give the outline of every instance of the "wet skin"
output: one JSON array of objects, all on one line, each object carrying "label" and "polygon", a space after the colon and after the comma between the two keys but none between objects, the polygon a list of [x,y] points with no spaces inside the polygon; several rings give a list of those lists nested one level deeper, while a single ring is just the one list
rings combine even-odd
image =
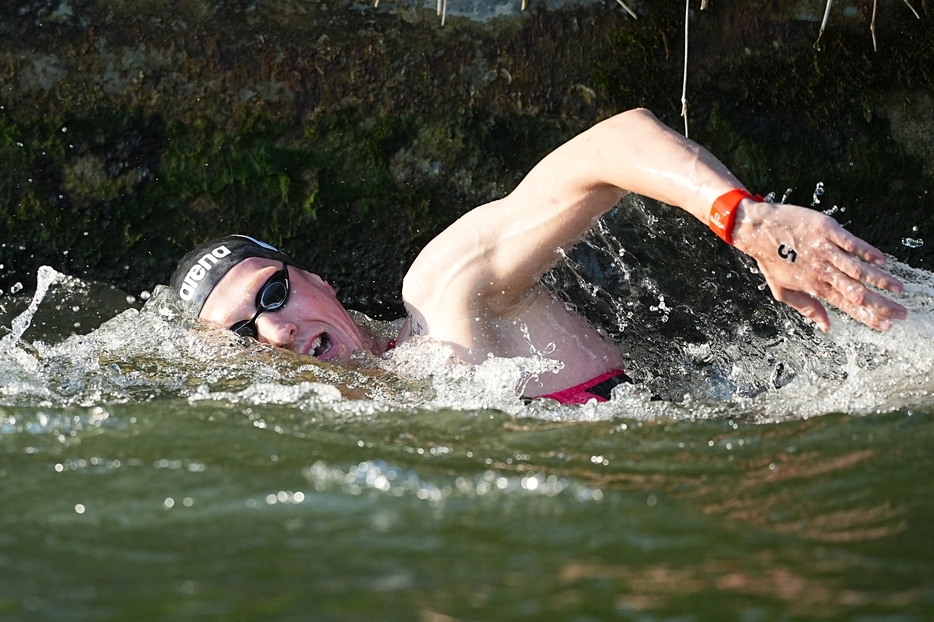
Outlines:
[{"label": "wet skin", "polygon": [[[556,361],[555,373],[540,374],[526,386],[525,396],[535,397],[564,389],[623,366],[616,346],[544,290],[539,280],[596,221],[630,191],[680,207],[706,225],[715,199],[744,186],[707,150],[672,131],[647,110],[633,110],[611,117],[569,141],[544,158],[509,195],[473,209],[438,235],[421,251],[404,278],[402,295],[410,318],[400,334],[400,341],[412,334],[429,337],[450,346],[455,357],[477,365],[490,357],[542,356]],[[734,247],[755,259],[776,300],[787,303],[826,331],[831,324],[823,303],[828,302],[874,329],[886,330],[908,314],[903,306],[870,288],[899,293],[903,284],[882,270],[886,256],[821,213],[801,207],[758,202],[747,198],[738,203],[732,234]],[[329,285],[314,274],[291,267],[292,293],[284,308],[260,314],[256,321],[258,340],[328,361],[345,363],[354,350],[367,349],[379,356],[387,346],[353,321]],[[199,317],[227,328],[256,314],[256,294],[282,264],[254,257],[237,265],[224,277],[208,299]]]},{"label": "wet skin", "polygon": [[[277,310],[261,313],[256,319],[257,341],[338,364],[348,362],[354,350],[367,350],[377,353],[385,352],[386,345],[355,322],[338,300],[334,289],[318,276],[293,266],[289,266],[290,292],[286,304]],[[269,278],[282,268],[282,262],[254,257],[239,263],[226,274],[209,296],[199,316],[201,320],[227,328],[242,320],[248,320],[256,314],[256,295]]]}]

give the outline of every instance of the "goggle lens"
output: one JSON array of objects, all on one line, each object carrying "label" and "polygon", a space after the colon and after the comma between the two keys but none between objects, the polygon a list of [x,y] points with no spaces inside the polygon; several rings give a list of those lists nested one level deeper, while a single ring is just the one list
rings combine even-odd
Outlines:
[{"label": "goggle lens", "polygon": [[289,274],[287,264],[283,263],[283,267],[269,278],[260,289],[257,295],[255,303],[257,310],[254,316],[249,320],[238,321],[231,326],[230,330],[239,335],[256,339],[258,335],[256,321],[263,312],[276,312],[285,306],[290,292]]}]

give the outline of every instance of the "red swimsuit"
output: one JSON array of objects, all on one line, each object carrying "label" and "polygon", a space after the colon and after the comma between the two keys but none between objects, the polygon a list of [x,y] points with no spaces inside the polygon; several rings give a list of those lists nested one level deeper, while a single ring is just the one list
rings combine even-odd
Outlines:
[{"label": "red swimsuit", "polygon": [[576,386],[538,397],[554,399],[563,404],[584,404],[593,399],[599,402],[605,402],[609,400],[613,387],[626,382],[631,382],[630,378],[626,376],[623,370],[612,370]]}]

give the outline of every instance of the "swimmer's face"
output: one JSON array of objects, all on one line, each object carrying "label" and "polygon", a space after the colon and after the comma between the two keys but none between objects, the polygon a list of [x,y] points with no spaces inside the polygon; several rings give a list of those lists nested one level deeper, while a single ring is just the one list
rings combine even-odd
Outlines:
[{"label": "swimmer's face", "polygon": [[[289,294],[286,304],[276,310],[260,313],[255,322],[258,341],[334,363],[343,363],[349,360],[354,350],[373,350],[375,345],[371,336],[357,325],[337,299],[334,289],[318,276],[289,265]],[[227,328],[256,316],[256,296],[264,286],[283,266],[282,262],[256,257],[243,260],[226,274],[210,294],[199,316],[201,320]]]}]

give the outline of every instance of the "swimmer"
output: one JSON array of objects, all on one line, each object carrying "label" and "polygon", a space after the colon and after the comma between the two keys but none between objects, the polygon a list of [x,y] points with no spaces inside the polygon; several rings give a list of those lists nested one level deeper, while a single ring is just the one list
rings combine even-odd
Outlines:
[{"label": "swimmer", "polygon": [[270,344],[341,365],[358,349],[379,355],[416,334],[446,343],[465,362],[478,365],[491,354],[498,357],[530,356],[531,349],[564,364],[556,374],[540,374],[525,387],[525,397],[551,397],[567,404],[608,399],[611,387],[624,380],[622,355],[612,342],[542,287],[539,279],[625,194],[632,192],[684,209],[756,261],[774,297],[797,310],[826,332],[830,319],[821,301],[827,302],[874,329],[885,330],[908,314],[905,308],[870,288],[900,293],[903,284],[882,270],[886,256],[820,212],[792,205],[767,203],[754,196],[708,151],[665,126],[645,109],[623,112],[592,127],[547,155],[508,196],[473,209],[438,235],[420,253],[404,277],[402,293],[408,316],[396,339],[387,340],[356,324],[338,300],[334,288],[272,247],[242,235],[205,242],[183,258],[169,284],[181,307],[205,321]]}]

